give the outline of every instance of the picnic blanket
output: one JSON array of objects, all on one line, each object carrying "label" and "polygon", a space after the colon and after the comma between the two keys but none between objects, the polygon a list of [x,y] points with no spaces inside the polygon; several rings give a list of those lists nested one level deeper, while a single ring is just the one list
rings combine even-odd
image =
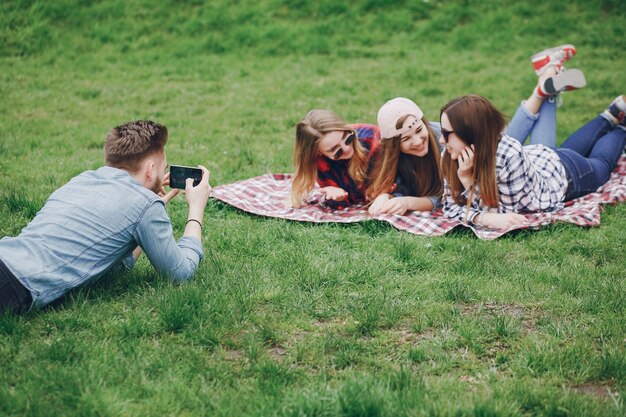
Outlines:
[{"label": "picnic blanket", "polygon": [[213,190],[212,197],[247,212],[263,216],[299,221],[322,223],[334,222],[347,223],[374,220],[386,221],[397,229],[418,235],[437,236],[447,233],[456,227],[468,227],[481,239],[491,240],[499,237],[513,230],[525,228],[535,229],[557,222],[565,222],[588,227],[600,225],[602,205],[619,203],[626,200],[626,156],[622,156],[608,182],[600,188],[596,192],[566,203],[565,207],[557,211],[526,214],[527,223],[505,230],[497,230],[464,225],[459,221],[445,218],[441,210],[433,212],[410,212],[404,215],[370,215],[365,206],[351,206],[342,210],[332,210],[324,207],[322,195],[316,187],[311,194],[310,204],[296,209],[288,206],[284,203],[290,198],[292,174],[268,174],[229,184],[217,186]]}]

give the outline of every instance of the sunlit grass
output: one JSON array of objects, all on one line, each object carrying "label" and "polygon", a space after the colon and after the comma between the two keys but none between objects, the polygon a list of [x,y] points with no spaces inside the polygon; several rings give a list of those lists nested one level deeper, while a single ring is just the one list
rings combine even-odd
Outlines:
[{"label": "sunlit grass", "polygon": [[[565,224],[512,234],[491,242],[480,241],[468,230],[456,230],[442,238],[427,238],[406,234],[378,221],[347,225],[318,225],[259,218],[212,200],[207,205],[203,241],[207,253],[193,282],[179,287],[157,276],[143,257],[131,273],[110,277],[73,293],[44,311],[0,318],[0,415],[80,415],[435,416],[624,415],[626,281],[625,276],[626,205],[605,208],[599,228],[587,229]],[[292,172],[293,125],[311,108],[332,108],[350,122],[374,122],[379,105],[397,94],[415,99],[430,120],[437,120],[441,104],[466,92],[485,95],[510,116],[536,82],[527,56],[544,47],[572,41],[580,50],[570,65],[586,71],[588,88],[566,94],[559,115],[559,141],[601,110],[623,89],[624,11],[619,1],[498,2],[446,1],[391,2],[382,0],[297,2],[274,0],[255,2],[68,1],[7,1],[0,8],[0,236],[16,236],[53,192],[81,171],[101,166],[103,138],[111,127],[131,119],[150,118],[169,126],[168,162],[209,167],[214,186],[270,172]],[[178,237],[184,228],[186,205],[179,197],[167,207]]]}]

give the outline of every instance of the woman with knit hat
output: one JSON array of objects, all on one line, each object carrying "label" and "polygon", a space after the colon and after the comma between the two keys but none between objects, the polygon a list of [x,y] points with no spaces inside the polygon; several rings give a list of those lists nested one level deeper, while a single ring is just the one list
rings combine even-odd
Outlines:
[{"label": "woman with knit hat", "polygon": [[378,123],[381,133],[381,145],[373,166],[367,189],[367,196],[372,202],[368,212],[372,214],[391,214],[402,215],[409,211],[431,211],[438,208],[443,186],[443,180],[440,168],[440,150],[437,139],[440,134],[439,123],[429,123],[421,110],[411,99],[397,97],[385,103],[378,112]]},{"label": "woman with knit hat", "polygon": [[[442,133],[446,135],[445,131],[441,132],[439,123],[430,123],[424,118],[421,109],[411,100],[399,97],[390,100],[381,107],[378,113],[378,121],[382,139],[380,151],[372,171],[366,195],[373,201],[369,210],[371,214],[396,214],[401,215],[408,211],[429,211],[438,209],[443,188],[443,179],[440,154],[444,147],[438,139]],[[577,53],[574,45],[562,45],[557,47],[544,50],[530,57],[533,67],[539,78],[537,87],[529,98],[521,104],[507,131],[507,135],[518,138],[522,143],[530,134],[532,144],[539,144],[556,147],[556,99],[559,92],[583,87],[586,83],[583,73],[577,69],[565,71],[564,63]]]}]

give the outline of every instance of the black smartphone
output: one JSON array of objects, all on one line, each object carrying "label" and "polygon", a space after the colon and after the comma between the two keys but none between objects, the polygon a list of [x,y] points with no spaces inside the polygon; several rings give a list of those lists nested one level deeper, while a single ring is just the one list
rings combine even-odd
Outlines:
[{"label": "black smartphone", "polygon": [[171,188],[186,189],[186,178],[193,178],[193,186],[197,186],[200,182],[202,178],[203,171],[199,168],[189,167],[187,166],[171,165],[170,170],[170,182],[169,187]]}]

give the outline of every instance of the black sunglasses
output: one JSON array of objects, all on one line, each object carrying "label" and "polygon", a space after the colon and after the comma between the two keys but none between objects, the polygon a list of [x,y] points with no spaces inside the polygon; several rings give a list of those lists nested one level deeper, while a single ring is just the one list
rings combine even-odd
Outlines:
[{"label": "black sunglasses", "polygon": [[447,143],[449,138],[449,135],[455,132],[453,131],[449,131],[442,128],[441,131],[441,133],[444,139],[444,142]]},{"label": "black sunglasses", "polygon": [[[355,132],[351,131],[350,131],[348,135],[343,140],[346,146],[347,145],[351,145],[354,140],[356,136]],[[334,153],[333,158],[335,160],[339,159],[343,154],[343,149],[341,148]]]}]

